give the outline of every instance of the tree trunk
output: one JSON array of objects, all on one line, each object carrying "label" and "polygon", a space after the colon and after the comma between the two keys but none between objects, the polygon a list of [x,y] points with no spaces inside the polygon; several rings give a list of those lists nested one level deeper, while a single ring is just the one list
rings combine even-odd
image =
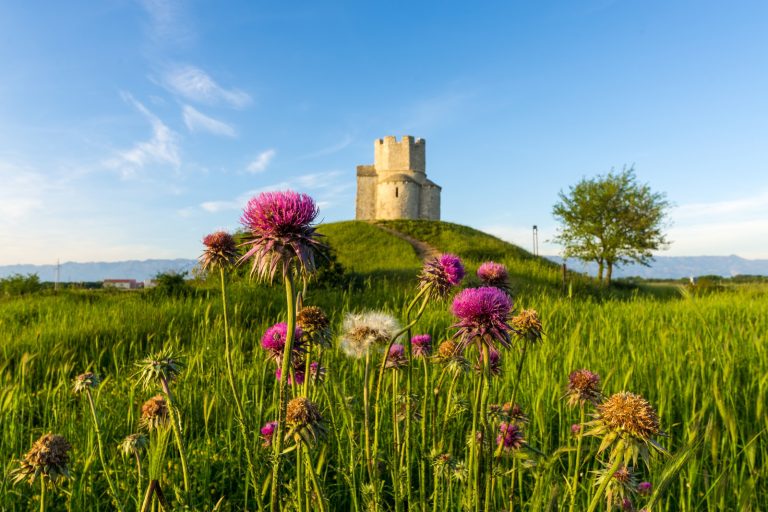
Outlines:
[{"label": "tree trunk", "polygon": [[599,261],[598,259],[598,270],[597,277],[598,283],[601,283],[603,279],[604,262],[601,258]]},{"label": "tree trunk", "polygon": [[612,274],[613,262],[608,261],[610,262],[607,262],[606,279],[606,285],[610,287]]}]

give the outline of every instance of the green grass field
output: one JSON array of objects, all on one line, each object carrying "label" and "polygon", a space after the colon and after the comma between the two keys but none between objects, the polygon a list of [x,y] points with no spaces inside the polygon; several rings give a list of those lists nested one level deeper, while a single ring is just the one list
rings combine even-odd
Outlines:
[{"label": "green grass field", "polygon": [[[544,340],[528,349],[516,400],[529,418],[522,431],[528,448],[495,459],[489,510],[568,510],[577,441],[570,428],[579,421],[579,411],[568,407],[563,397],[570,372],[585,367],[599,374],[606,395],[625,390],[644,396],[658,413],[665,436],[658,439],[671,455],[653,457],[649,468],[636,466],[637,480],[653,483],[652,496],[630,496],[638,510],[653,498],[653,511],[759,511],[768,504],[768,340],[768,287],[746,285],[700,297],[645,288],[599,290],[581,276],[571,275],[564,290],[560,267],[475,230],[445,223],[397,221],[387,226],[463,257],[469,272],[463,285],[479,285],[473,273],[480,263],[491,258],[508,266],[517,308],[536,308],[544,324]],[[139,510],[148,475],[156,477],[177,509],[184,498],[180,460],[172,440],[163,454],[142,455],[142,479],[139,483],[135,459],[122,457],[117,448],[125,436],[138,431],[142,402],[159,392],[138,386],[136,364],[151,353],[170,347],[183,354],[187,365],[174,385],[192,485],[186,502],[191,510],[256,510],[267,507],[271,450],[263,447],[258,428],[276,416],[275,368],[259,345],[266,327],[285,319],[284,289],[236,280],[227,287],[236,384],[245,410],[258,487],[249,486],[244,447],[225,373],[221,295],[216,278],[194,283],[192,292],[172,298],[146,292],[70,291],[0,298],[0,511],[36,510],[39,506],[40,486],[13,483],[12,472],[37,437],[49,431],[65,436],[72,445],[69,479],[46,493],[46,510],[113,510],[87,402],[72,392],[73,377],[89,369],[104,379],[94,395],[107,464],[124,510]],[[413,421],[411,464],[412,489],[403,489],[408,471],[397,459],[393,439],[405,435],[400,421],[393,421],[405,383],[406,370],[388,370],[381,404],[380,509],[402,510],[464,510],[469,492],[461,473],[471,429],[475,372],[451,374],[442,364],[414,362],[412,390],[425,415]],[[284,469],[283,510],[316,510],[320,498],[328,510],[366,510],[372,491],[364,461],[363,412],[364,363],[346,356],[335,345],[322,355],[327,379],[310,390],[323,415],[328,434],[308,450],[321,492],[308,492],[296,472],[308,469],[288,453]],[[337,332],[345,313],[379,308],[403,320],[407,304],[414,296],[421,263],[409,244],[367,223],[347,222],[320,226],[340,262],[354,278],[341,288],[309,286],[304,302],[324,308]],[[575,510],[585,510],[597,491],[595,471],[604,470],[597,439],[584,436]],[[450,302],[433,301],[427,307],[412,333],[429,333],[436,342],[453,336]],[[510,400],[521,353],[518,346],[502,354],[502,375],[491,380],[490,403],[500,404]],[[443,453],[459,464],[451,474],[436,462]]]}]

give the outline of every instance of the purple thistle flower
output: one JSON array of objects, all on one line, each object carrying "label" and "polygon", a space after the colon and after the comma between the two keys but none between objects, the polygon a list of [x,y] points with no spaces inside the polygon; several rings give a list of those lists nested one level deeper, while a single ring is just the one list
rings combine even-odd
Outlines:
[{"label": "purple thistle flower", "polygon": [[224,231],[218,231],[205,236],[202,241],[205,246],[205,250],[199,259],[203,270],[212,270],[219,267],[226,269],[235,262],[237,255],[237,246],[233,236]]},{"label": "purple thistle flower", "polygon": [[637,490],[639,495],[643,496],[647,496],[651,494],[652,490],[652,485],[650,482],[644,481],[645,482],[640,482],[637,486]]},{"label": "purple thistle flower", "polygon": [[326,367],[321,366],[319,362],[312,362],[310,365],[310,376],[313,383],[320,383],[324,381],[326,372]]},{"label": "purple thistle flower", "polygon": [[[281,322],[267,329],[261,339],[262,348],[266,350],[270,358],[280,362],[282,358],[283,351],[286,343],[287,331],[287,323]],[[303,331],[297,326],[294,332],[294,338],[293,349],[294,355],[299,354],[303,352],[302,339]]]},{"label": "purple thistle flower", "polygon": [[502,447],[506,451],[514,450],[518,449],[524,445],[524,441],[521,430],[516,424],[503,422],[500,426],[499,434],[496,440],[498,446]]},{"label": "purple thistle flower", "polygon": [[505,292],[509,292],[509,280],[507,268],[502,264],[490,261],[482,263],[477,271],[477,275],[485,286],[492,286],[504,290]]},{"label": "purple thistle flower", "polygon": [[600,376],[586,369],[581,369],[573,372],[569,375],[569,380],[565,397],[568,397],[568,406],[583,405],[588,402],[597,405],[601,401],[603,396],[600,387]]},{"label": "purple thistle flower", "polygon": [[460,258],[452,254],[443,254],[429,261],[425,264],[419,277],[419,289],[424,291],[431,297],[435,299],[445,297],[451,288],[459,284],[465,275],[465,270]]},{"label": "purple thistle flower", "polygon": [[[305,374],[303,368],[294,368],[293,377],[288,384],[294,385],[295,384],[300,385],[304,383],[305,378]],[[275,372],[276,381],[280,381],[282,377],[282,370],[279,366]]]},{"label": "purple thistle flower", "polygon": [[419,335],[416,335],[411,338],[412,353],[414,357],[428,357],[431,353],[431,345],[432,339],[429,334],[423,334]]},{"label": "purple thistle flower", "polygon": [[283,278],[287,277],[294,264],[296,269],[304,278],[315,270],[315,250],[320,247],[315,229],[311,224],[319,213],[316,204],[310,196],[291,191],[265,192],[247,202],[240,222],[250,231],[250,240],[244,243],[251,248],[239,259],[240,263],[253,258],[251,275],[256,274],[259,279],[271,282],[278,269],[281,269]]},{"label": "purple thistle flower", "polygon": [[[489,368],[491,376],[497,376],[501,374],[502,367],[500,354],[497,350],[489,349]],[[483,352],[480,352],[478,360],[474,368],[477,373],[483,373],[484,369],[484,359]]]},{"label": "purple thistle flower", "polygon": [[505,292],[493,287],[465,288],[455,298],[451,307],[452,312],[460,321],[453,326],[459,328],[454,337],[458,339],[457,351],[463,351],[469,343],[474,341],[480,350],[483,344],[487,345],[492,351],[497,351],[496,342],[504,348],[509,348],[511,343],[509,332],[511,328],[506,321],[512,306],[512,300]]},{"label": "purple thistle flower", "polygon": [[578,424],[572,424],[571,427],[571,433],[574,435],[578,435],[581,433],[581,429],[582,429],[581,425],[577,423]]},{"label": "purple thistle flower", "polygon": [[406,365],[407,365],[408,361],[405,352],[405,347],[401,344],[392,344],[387,355],[386,359],[385,368],[397,369],[401,368]]},{"label": "purple thistle flower", "polygon": [[270,446],[272,442],[272,438],[276,430],[278,425],[277,421],[270,421],[265,424],[260,430],[261,435],[264,440],[263,444],[264,448]]}]

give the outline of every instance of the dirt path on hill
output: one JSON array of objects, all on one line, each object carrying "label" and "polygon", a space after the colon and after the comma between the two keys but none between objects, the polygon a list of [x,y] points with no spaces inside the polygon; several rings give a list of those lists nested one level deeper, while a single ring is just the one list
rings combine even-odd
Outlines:
[{"label": "dirt path on hill", "polygon": [[372,224],[380,229],[393,235],[409,243],[414,249],[418,257],[423,261],[427,261],[440,255],[441,253],[438,249],[423,241],[417,239],[388,227],[379,224],[374,222]]}]

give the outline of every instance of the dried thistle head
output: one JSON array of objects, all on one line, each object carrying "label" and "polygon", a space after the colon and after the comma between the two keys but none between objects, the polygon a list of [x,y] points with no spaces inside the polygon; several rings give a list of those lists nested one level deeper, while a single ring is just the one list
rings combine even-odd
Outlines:
[{"label": "dried thistle head", "polygon": [[303,332],[304,336],[308,342],[317,344],[325,348],[329,348],[331,344],[332,335],[330,327],[330,322],[327,316],[322,309],[316,306],[304,306],[298,313],[296,320],[297,325]]},{"label": "dried thistle head", "polygon": [[292,438],[297,442],[303,441],[308,444],[316,442],[325,432],[322,416],[317,405],[305,397],[297,397],[288,402],[286,409],[286,423],[289,428],[285,438]]},{"label": "dried thistle head", "polygon": [[159,394],[149,399],[142,405],[141,412],[140,425],[150,431],[167,427],[169,424],[169,414],[168,405],[163,395]]},{"label": "dried thistle head", "polygon": [[460,258],[452,254],[443,254],[428,261],[424,266],[419,276],[419,289],[426,293],[429,298],[434,299],[440,299],[445,297],[453,286],[458,285],[465,275],[465,270]]},{"label": "dried thistle head", "polygon": [[628,392],[620,392],[613,395],[597,406],[596,419],[586,424],[590,429],[585,435],[601,437],[602,441],[598,453],[612,446],[610,460],[614,460],[617,456],[622,456],[626,466],[631,460],[635,466],[639,455],[648,466],[649,462],[649,447],[661,453],[667,453],[652,437],[664,435],[660,428],[659,417],[649,402],[639,395]]},{"label": "dried thistle head", "polygon": [[199,259],[202,267],[206,271],[213,270],[217,268],[227,269],[234,264],[237,258],[237,245],[232,235],[224,231],[218,231],[207,235],[203,238],[203,242],[205,249]]},{"label": "dried thistle head", "polygon": [[124,457],[137,456],[142,451],[146,449],[148,445],[148,439],[144,434],[138,433],[127,435],[119,445],[119,449]]},{"label": "dried thistle head", "polygon": [[85,372],[75,377],[73,384],[73,392],[77,394],[81,393],[87,390],[91,390],[95,389],[100,385],[101,381],[100,377],[96,374],[92,372]]},{"label": "dried thistle head", "polygon": [[539,318],[537,311],[533,309],[524,309],[518,314],[512,317],[510,321],[511,326],[516,332],[517,336],[531,343],[541,342],[543,334],[542,324]]},{"label": "dried thistle head", "polygon": [[69,453],[71,449],[71,445],[63,436],[51,433],[46,433],[38,439],[20,461],[20,466],[13,473],[14,484],[25,480],[31,485],[38,477],[42,478],[46,484],[56,484],[60,478],[70,478],[69,467]]},{"label": "dried thistle head", "polygon": [[600,385],[600,379],[599,375],[586,369],[581,369],[573,372],[569,375],[569,379],[565,396],[568,400],[568,405],[572,407],[578,405],[583,406],[586,402],[595,405],[599,404],[603,397]]},{"label": "dried thistle head", "polygon": [[457,345],[453,340],[447,340],[440,343],[437,353],[437,358],[441,360],[447,360],[452,358],[456,355],[457,351]]},{"label": "dried thistle head", "polygon": [[399,322],[392,316],[383,312],[373,311],[362,313],[349,313],[345,316],[340,343],[340,347],[347,355],[358,358],[365,357],[368,353],[372,346],[387,344],[400,329]]},{"label": "dried thistle head", "polygon": [[160,352],[148,357],[136,364],[139,368],[136,375],[145,389],[149,389],[162,382],[169,383],[175,380],[185,366],[182,358],[174,353],[169,349],[165,349]]},{"label": "dried thistle head", "polygon": [[446,340],[439,345],[437,353],[434,358],[438,363],[445,364],[448,370],[455,374],[469,371],[471,365],[467,359],[460,352],[456,343],[451,340]]}]

